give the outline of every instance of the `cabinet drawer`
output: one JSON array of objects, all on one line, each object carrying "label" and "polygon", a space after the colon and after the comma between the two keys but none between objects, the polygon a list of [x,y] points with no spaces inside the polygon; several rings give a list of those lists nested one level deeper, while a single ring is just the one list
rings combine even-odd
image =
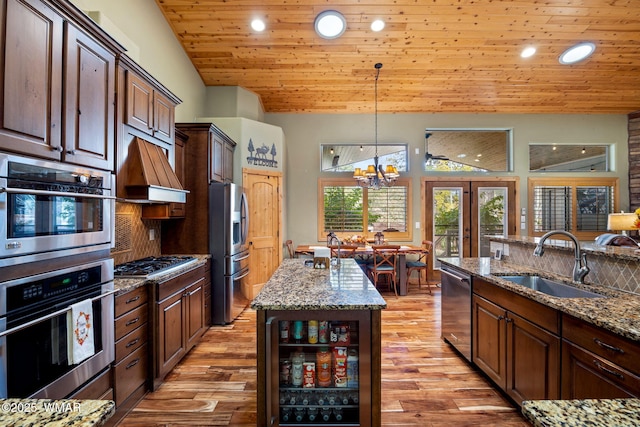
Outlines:
[{"label": "cabinet drawer", "polygon": [[128,356],[128,355],[147,342],[148,338],[148,330],[147,323],[144,324],[118,340],[115,345],[115,359],[116,363]]},{"label": "cabinet drawer", "polygon": [[174,294],[181,291],[186,287],[204,277],[205,268],[204,264],[187,271],[166,281],[157,284],[158,287],[157,296],[158,301],[161,301]]},{"label": "cabinet drawer", "polygon": [[148,357],[146,344],[136,350],[120,362],[116,364],[114,368],[115,372],[114,374],[115,396],[116,406],[118,406],[135,390],[146,381],[147,377]]},{"label": "cabinet drawer", "polygon": [[119,295],[115,298],[115,316],[116,318],[129,311],[142,305],[146,303],[148,299],[147,288],[146,286],[140,286],[140,287],[125,294]]},{"label": "cabinet drawer", "polygon": [[148,307],[145,305],[137,308],[115,320],[115,337],[116,341],[120,339],[143,324],[147,322],[148,314]]},{"label": "cabinet drawer", "polygon": [[640,345],[623,337],[610,332],[573,317],[565,315],[563,318],[563,338],[572,342],[634,373],[640,373]]}]

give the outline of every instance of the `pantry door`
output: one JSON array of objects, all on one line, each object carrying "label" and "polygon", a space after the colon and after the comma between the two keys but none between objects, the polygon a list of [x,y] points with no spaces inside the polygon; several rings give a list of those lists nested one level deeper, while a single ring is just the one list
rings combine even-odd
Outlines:
[{"label": "pantry door", "polygon": [[280,231],[282,227],[282,201],[281,196],[282,174],[278,172],[245,169],[243,171],[243,186],[247,198],[249,211],[249,227],[247,239],[249,250],[249,274],[243,283],[245,294],[249,299],[253,299],[268,280],[279,265],[282,258],[281,252],[282,246]]},{"label": "pantry door", "polygon": [[430,263],[430,279],[439,281],[439,257],[483,257],[492,256],[488,236],[495,235],[507,236],[517,234],[516,216],[518,203],[516,196],[517,180],[496,179],[498,180],[466,180],[462,181],[440,180],[430,180],[425,183],[424,224],[424,238],[433,242],[432,259]]}]

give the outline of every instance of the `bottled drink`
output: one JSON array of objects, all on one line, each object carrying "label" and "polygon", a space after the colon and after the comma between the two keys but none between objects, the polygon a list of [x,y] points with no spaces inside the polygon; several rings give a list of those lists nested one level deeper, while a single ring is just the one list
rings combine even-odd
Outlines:
[{"label": "bottled drink", "polygon": [[322,408],[320,412],[321,414],[322,420],[326,422],[327,421],[329,421],[331,414],[331,409],[329,408]]},{"label": "bottled drink", "polygon": [[286,407],[282,409],[282,420],[286,422],[292,420],[292,409],[287,407]]},{"label": "bottled drink", "polygon": [[334,416],[336,419],[336,421],[341,421],[343,418],[343,412],[342,408],[334,408],[333,411]]},{"label": "bottled drink", "polygon": [[358,356],[356,349],[350,349],[348,353],[347,362],[347,384],[349,388],[358,388],[359,386]]},{"label": "bottled drink", "polygon": [[301,422],[304,418],[306,413],[306,409],[303,407],[297,407],[294,412],[295,416],[295,420],[298,422]]},{"label": "bottled drink", "polygon": [[280,342],[283,343],[288,343],[290,338],[289,336],[290,322],[287,320],[283,321],[280,321]]},{"label": "bottled drink", "polygon": [[310,407],[309,409],[308,407],[307,413],[309,421],[315,421],[319,413],[319,409],[316,407]]},{"label": "bottled drink", "polygon": [[291,369],[291,384],[296,387],[302,386],[304,373],[303,368],[304,358],[305,360],[304,354],[300,348],[298,351],[294,352],[292,356]]},{"label": "bottled drink", "polygon": [[316,320],[309,320],[308,323],[308,342],[312,344],[314,344],[318,342],[318,321]]},{"label": "bottled drink", "polygon": [[316,358],[317,363],[316,367],[317,371],[317,383],[318,387],[331,387],[331,354],[329,351],[328,347],[321,347],[318,352]]}]

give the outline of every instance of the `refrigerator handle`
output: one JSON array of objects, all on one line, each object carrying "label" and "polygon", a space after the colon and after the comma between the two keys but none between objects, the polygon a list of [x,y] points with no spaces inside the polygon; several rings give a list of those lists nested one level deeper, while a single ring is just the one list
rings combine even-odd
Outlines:
[{"label": "refrigerator handle", "polygon": [[245,192],[243,191],[241,195],[241,221],[242,235],[241,240],[244,246],[247,242],[248,233],[249,225],[249,210],[247,197]]},{"label": "refrigerator handle", "polygon": [[279,425],[278,421],[276,416],[272,414],[273,405],[272,388],[273,374],[272,359],[272,345],[273,323],[276,318],[272,316],[267,319],[265,323],[266,331],[265,343],[267,348],[266,355],[266,379],[265,383],[266,387],[266,408],[267,406],[266,418],[270,424],[270,426],[275,426]]}]

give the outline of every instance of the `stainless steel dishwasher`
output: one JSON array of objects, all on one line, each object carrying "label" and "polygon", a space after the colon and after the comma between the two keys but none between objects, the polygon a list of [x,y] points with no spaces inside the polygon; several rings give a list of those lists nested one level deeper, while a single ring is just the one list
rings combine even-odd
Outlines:
[{"label": "stainless steel dishwasher", "polygon": [[467,360],[471,361],[472,354],[471,343],[471,312],[472,308],[471,303],[471,279],[468,274],[447,265],[443,264],[441,268],[441,322],[442,338],[458,350]]}]

